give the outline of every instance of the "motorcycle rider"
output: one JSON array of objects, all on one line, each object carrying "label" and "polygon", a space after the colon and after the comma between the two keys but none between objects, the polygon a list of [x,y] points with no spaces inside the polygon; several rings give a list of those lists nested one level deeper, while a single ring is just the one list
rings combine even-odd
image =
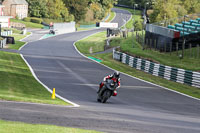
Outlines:
[{"label": "motorcycle rider", "polygon": [[97,93],[99,93],[104,85],[104,81],[105,83],[107,79],[111,79],[118,84],[117,85],[117,86],[113,94],[113,96],[116,96],[117,94],[117,88],[121,87],[120,86],[120,77],[119,79],[120,73],[117,71],[114,72],[114,73],[105,77],[104,76],[103,83],[102,81],[99,85],[99,89]]}]

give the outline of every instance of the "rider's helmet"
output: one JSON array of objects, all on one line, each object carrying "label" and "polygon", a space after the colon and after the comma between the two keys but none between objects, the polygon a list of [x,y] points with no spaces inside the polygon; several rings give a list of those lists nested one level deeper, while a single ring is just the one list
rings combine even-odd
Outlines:
[{"label": "rider's helmet", "polygon": [[113,75],[114,78],[119,78],[120,74],[118,71],[115,71]]}]

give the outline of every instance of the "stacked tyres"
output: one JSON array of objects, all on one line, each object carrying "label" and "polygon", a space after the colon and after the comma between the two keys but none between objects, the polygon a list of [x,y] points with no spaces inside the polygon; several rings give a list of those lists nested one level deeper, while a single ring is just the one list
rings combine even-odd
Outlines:
[{"label": "stacked tyres", "polygon": [[[177,68],[172,67],[159,64],[143,59],[138,58],[130,56],[124,53],[119,52],[114,49],[113,52],[113,58],[125,64],[129,65],[129,66],[142,71],[146,72],[155,76],[158,76],[166,79],[169,80],[183,84],[185,84],[199,88],[200,88],[200,73]],[[120,56],[122,57],[119,57]]]}]

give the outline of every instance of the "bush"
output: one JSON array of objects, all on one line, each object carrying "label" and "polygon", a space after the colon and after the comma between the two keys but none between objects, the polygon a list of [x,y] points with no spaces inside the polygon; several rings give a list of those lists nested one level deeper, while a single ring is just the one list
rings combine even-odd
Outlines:
[{"label": "bush", "polygon": [[43,22],[44,22],[48,24],[52,23],[50,22],[56,23],[65,22],[63,20],[55,19],[53,19],[43,18]]},{"label": "bush", "polygon": [[31,18],[27,17],[23,19],[25,22],[30,22],[31,20]]},{"label": "bush", "polygon": [[42,20],[43,19],[37,18],[31,18],[31,22],[41,24]]}]

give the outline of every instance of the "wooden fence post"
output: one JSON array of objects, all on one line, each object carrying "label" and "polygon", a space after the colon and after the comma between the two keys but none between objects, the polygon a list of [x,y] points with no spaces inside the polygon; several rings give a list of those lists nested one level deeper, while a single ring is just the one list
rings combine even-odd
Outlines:
[{"label": "wooden fence post", "polygon": [[200,55],[199,51],[200,53],[199,45],[198,43],[197,46],[197,57],[199,60],[199,53]]},{"label": "wooden fence post", "polygon": [[170,56],[172,52],[172,42],[170,42]]},{"label": "wooden fence post", "polygon": [[178,53],[178,42],[176,42],[176,50],[177,56],[179,56]]},{"label": "wooden fence post", "polygon": [[190,50],[190,59],[192,56],[192,47],[190,42],[189,46]]},{"label": "wooden fence post", "polygon": [[150,48],[149,46],[150,50],[151,50],[152,41],[154,40],[150,39],[150,46],[149,44]]},{"label": "wooden fence post", "polygon": [[164,45],[164,52],[166,52],[166,48],[167,42],[165,42]]},{"label": "wooden fence post", "polygon": [[156,38],[154,41],[154,48],[156,51]]}]

